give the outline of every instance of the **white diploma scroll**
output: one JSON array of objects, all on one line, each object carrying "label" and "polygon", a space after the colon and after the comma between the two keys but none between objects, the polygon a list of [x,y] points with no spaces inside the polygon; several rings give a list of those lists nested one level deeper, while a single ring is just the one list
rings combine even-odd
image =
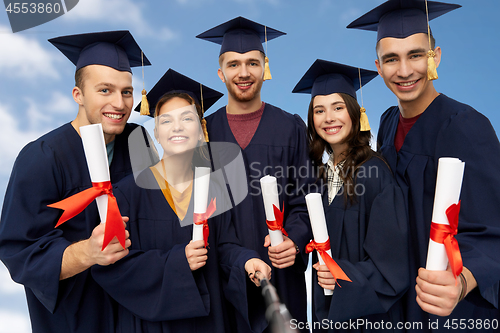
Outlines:
[{"label": "white diploma scroll", "polygon": [[[194,214],[202,214],[206,213],[208,200],[208,194],[210,179],[210,173],[211,169],[208,167],[195,167],[194,190]],[[197,225],[193,222],[193,241],[204,240],[203,231],[203,224]]]},{"label": "white diploma scroll", "polygon": [[[323,205],[322,198],[320,193],[310,193],[305,196],[306,203],[308,211],[312,229],[314,240],[317,243],[323,243],[327,241],[329,237],[326,222]],[[333,295],[333,290],[328,289],[324,289],[324,295]],[[326,264],[318,253],[318,258],[321,266]],[[330,249],[326,252],[331,256],[333,256]]]},{"label": "white diploma scroll", "polygon": [[[102,124],[97,124],[87,125],[79,128],[89,171],[92,184],[93,183],[110,181],[110,177],[107,152],[106,146],[103,133]],[[101,223],[105,223],[107,214],[108,204],[108,194],[104,194],[96,198],[96,202],[98,207]]]},{"label": "white diploma scroll", "polygon": [[[458,204],[459,200],[463,177],[465,163],[456,158],[443,157],[439,159],[434,203],[432,217],[432,222],[436,223],[449,225],[448,219],[446,215],[446,210],[453,204]],[[431,270],[442,271],[447,269],[448,260],[444,244],[437,243],[430,239],[429,242],[426,266],[426,269]]]},{"label": "white diploma scroll", "polygon": [[[267,221],[275,221],[275,216],[273,206],[274,204],[278,209],[280,208],[279,201],[276,177],[267,175],[260,179],[263,200],[266,217]],[[281,230],[269,230],[271,246],[277,246],[283,242],[283,235]]]}]

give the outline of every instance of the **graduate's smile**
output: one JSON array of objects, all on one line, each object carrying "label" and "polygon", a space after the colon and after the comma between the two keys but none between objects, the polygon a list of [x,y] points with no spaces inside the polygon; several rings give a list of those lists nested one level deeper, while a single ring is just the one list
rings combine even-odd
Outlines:
[{"label": "graduate's smile", "polygon": [[401,92],[402,91],[410,91],[416,87],[420,81],[420,79],[416,79],[418,80],[394,82],[396,83],[395,84]]},{"label": "graduate's smile", "polygon": [[326,133],[328,135],[334,135],[338,133],[342,128],[342,126],[331,126],[329,127],[324,127],[323,129]]},{"label": "graduate's smile", "polygon": [[246,81],[242,82],[238,82],[236,83],[237,87],[241,90],[247,90],[251,88],[253,84],[253,82],[249,81]]},{"label": "graduate's smile", "polygon": [[104,116],[109,119],[113,121],[117,121],[118,122],[122,120],[125,115],[123,113],[109,112],[104,112],[103,115]]},{"label": "graduate's smile", "polygon": [[184,143],[188,141],[190,137],[177,135],[169,138],[169,142],[170,141],[174,143]]}]

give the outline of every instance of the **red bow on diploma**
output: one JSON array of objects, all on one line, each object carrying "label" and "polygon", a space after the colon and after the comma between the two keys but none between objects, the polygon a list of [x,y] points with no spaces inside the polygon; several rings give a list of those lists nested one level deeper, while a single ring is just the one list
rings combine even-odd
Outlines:
[{"label": "red bow on diploma", "polygon": [[116,236],[121,245],[125,250],[125,227],[115,198],[112,192],[112,186],[110,181],[100,182],[92,183],[92,187],[53,204],[47,206],[64,210],[64,211],[55,227],[57,227],[81,212],[94,200],[101,195],[108,194],[108,206],[106,218],[106,222],[102,250],[109,244],[112,239]]},{"label": "red bow on diploma", "polygon": [[195,224],[198,225],[203,225],[203,235],[205,243],[205,247],[207,247],[208,243],[209,231],[208,220],[211,216],[216,210],[216,198],[212,199],[205,213],[193,213],[193,219]]},{"label": "red bow on diploma", "polygon": [[451,269],[456,278],[462,271],[463,265],[458,243],[454,236],[457,234],[460,206],[460,200],[458,204],[452,204],[446,211],[446,215],[450,224],[448,225],[431,222],[430,239],[437,243],[444,244]]},{"label": "red bow on diploma", "polygon": [[323,260],[334,278],[339,286],[338,279],[347,281],[352,282],[337,263],[336,263],[326,251],[330,250],[330,243],[329,238],[326,242],[322,243],[318,243],[313,240],[308,244],[307,244],[305,249],[306,255],[314,250],[317,250]]},{"label": "red bow on diploma", "polygon": [[285,231],[283,227],[284,211],[284,202],[283,205],[283,211],[280,211],[278,207],[276,207],[273,203],[273,208],[275,219],[276,220],[272,221],[266,220],[266,224],[267,224],[269,230],[273,230],[273,231],[277,230],[281,230],[284,235],[288,236],[287,232]]}]

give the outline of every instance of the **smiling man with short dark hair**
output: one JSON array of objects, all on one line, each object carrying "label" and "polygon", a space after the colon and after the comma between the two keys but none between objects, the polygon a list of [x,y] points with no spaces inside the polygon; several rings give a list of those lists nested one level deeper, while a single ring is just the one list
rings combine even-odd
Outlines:
[{"label": "smiling man with short dark hair", "polygon": [[[428,25],[428,21],[462,6],[443,2],[412,0],[389,0],[351,23],[347,28],[354,28],[377,31],[377,58],[375,62],[380,76],[397,98],[398,105],[390,108],[382,115],[378,136],[378,148],[388,162],[404,194],[409,218],[410,254],[410,276],[412,285],[404,299],[404,314],[406,321],[423,323],[424,331],[447,331],[453,321],[471,321],[498,318],[498,310],[492,308],[498,307],[498,282],[500,278],[500,259],[490,254],[500,252],[500,228],[498,199],[500,195],[500,176],[497,170],[500,163],[500,143],[488,119],[468,105],[463,104],[436,91],[433,82],[437,77],[435,69],[441,62],[441,47],[435,46]],[[466,163],[461,192],[461,206],[457,238],[463,262],[463,271],[457,275],[449,268],[445,271],[425,270],[431,226],[438,162],[440,157],[455,157]],[[482,328],[473,325],[467,327],[473,330]]]},{"label": "smiling man with short dark hair", "polygon": [[82,212],[55,229],[61,211],[47,206],[92,187],[79,130],[81,126],[101,123],[108,152],[111,182],[115,182],[132,172],[128,148],[128,135],[137,125],[127,124],[133,104],[133,95],[131,66],[141,65],[141,50],[128,31],[114,31],[60,37],[49,40],[57,47],[76,65],[77,81],[72,93],[74,99],[78,106],[78,113],[74,120],[54,130],[25,146],[16,159],[4,200],[0,228],[0,257],[9,270],[13,280],[24,285],[28,304],[33,332],[61,333],[76,332],[114,332],[114,305],[112,300],[93,279],[88,268],[94,265],[109,265],[127,255],[131,240],[126,240],[124,249],[115,237],[102,252],[104,224],[100,224],[96,204],[92,203]]}]

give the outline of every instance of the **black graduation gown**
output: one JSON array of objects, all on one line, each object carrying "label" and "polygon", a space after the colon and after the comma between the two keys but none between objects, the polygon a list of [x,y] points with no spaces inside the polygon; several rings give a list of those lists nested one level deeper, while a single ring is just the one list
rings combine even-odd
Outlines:
[{"label": "black graduation gown", "polygon": [[[246,282],[251,283],[247,277],[244,267],[247,260],[258,256],[256,252],[240,246],[228,213],[219,214],[209,219],[210,229],[208,259],[206,265],[192,273],[186,258],[185,247],[192,238],[193,210],[193,202],[192,197],[186,215],[181,222],[166,200],[156,181],[151,170],[147,169],[138,177],[138,184],[149,184],[147,189],[137,186],[132,175],[115,185],[114,191],[122,214],[130,218],[127,226],[132,244],[128,255],[111,266],[95,266],[91,269],[93,277],[119,304],[117,328],[116,332],[146,332],[150,333],[183,332],[211,332],[215,333],[230,332],[223,306],[223,288],[226,296],[233,302],[240,303],[239,298],[246,299]],[[222,197],[216,187],[211,182],[208,199],[216,198],[218,203]],[[260,322],[253,322],[260,331],[266,324],[262,309]],[[248,311],[244,302],[244,308],[238,308],[246,315]]]},{"label": "black graduation gown", "polygon": [[[410,226],[410,276],[411,286],[405,298],[405,317],[408,322],[422,322],[424,331],[428,329],[429,320],[433,323],[438,322],[440,330],[447,330],[443,326],[450,319],[499,318],[498,311],[485,309],[498,306],[498,282],[500,278],[500,237],[500,174],[497,169],[500,164],[500,143],[488,119],[469,106],[458,102],[440,93],[421,115],[408,133],[399,152],[394,148],[394,140],[399,117],[399,107],[391,107],[382,115],[378,137],[378,147],[394,172],[398,183],[403,192],[406,203]],[[416,302],[415,281],[420,266],[425,268],[437,173],[438,159],[442,157],[457,157],[466,163],[461,193],[461,206],[457,239],[459,244],[464,266],[470,270],[476,279],[478,286],[455,309],[449,317],[440,317],[428,314],[421,309]]]},{"label": "black graduation gown", "polygon": [[[90,237],[92,230],[100,223],[96,203],[92,203],[81,213],[57,228],[54,228],[62,211],[46,206],[75,194],[92,186],[81,139],[72,125],[68,123],[54,130],[25,146],[16,159],[5,196],[2,212],[0,228],[0,258],[8,268],[13,280],[25,286],[33,333],[44,332],[50,333],[61,332],[111,332],[113,328],[113,305],[108,295],[95,283],[88,270],[59,282],[63,251],[72,243]],[[129,158],[127,136],[137,125],[127,124],[123,133],[115,138],[114,154],[110,169],[111,181],[115,182],[132,172]]]},{"label": "black graduation gown", "polygon": [[[257,129],[249,144],[242,152],[247,175],[248,196],[231,211],[237,235],[244,246],[257,251],[261,257],[272,267],[264,243],[264,239],[268,232],[260,184],[260,178],[266,175],[274,175],[277,179],[280,206],[284,201],[284,227],[290,237],[299,247],[301,254],[297,256],[294,266],[283,269],[273,269],[271,282],[276,288],[281,301],[286,305],[293,318],[305,322],[307,302],[304,272],[306,268],[308,259],[304,251],[306,245],[313,238],[304,197],[308,192],[319,192],[319,187],[309,187],[314,181],[311,169],[306,140],[306,127],[299,115],[292,115],[278,108],[266,103],[263,114]],[[211,142],[227,142],[238,144],[229,126],[226,113],[227,108],[223,107],[207,118],[207,128]],[[249,300],[250,308],[257,308],[265,306],[259,290],[251,290]],[[231,151],[220,151],[214,159],[224,165],[233,159]],[[237,315],[238,333],[247,331]]]},{"label": "black graduation gown", "polygon": [[[408,288],[409,284],[407,220],[404,202],[400,189],[397,185],[390,170],[383,160],[374,156],[358,169],[356,181],[357,202],[346,205],[343,186],[329,206],[328,201],[328,188],[324,186],[323,201],[333,258],[353,282],[340,280],[332,296],[325,296],[323,288],[318,285],[316,270],[313,269],[313,306],[315,314],[315,322],[320,322],[324,324],[323,320],[328,319],[328,325],[320,329],[314,329],[313,332],[356,331],[379,331],[381,322],[392,324],[383,327],[396,327],[396,323],[402,320],[400,298]],[[345,323],[343,327],[340,322],[347,321],[358,323],[358,317],[374,324],[363,323],[354,327]]]}]

